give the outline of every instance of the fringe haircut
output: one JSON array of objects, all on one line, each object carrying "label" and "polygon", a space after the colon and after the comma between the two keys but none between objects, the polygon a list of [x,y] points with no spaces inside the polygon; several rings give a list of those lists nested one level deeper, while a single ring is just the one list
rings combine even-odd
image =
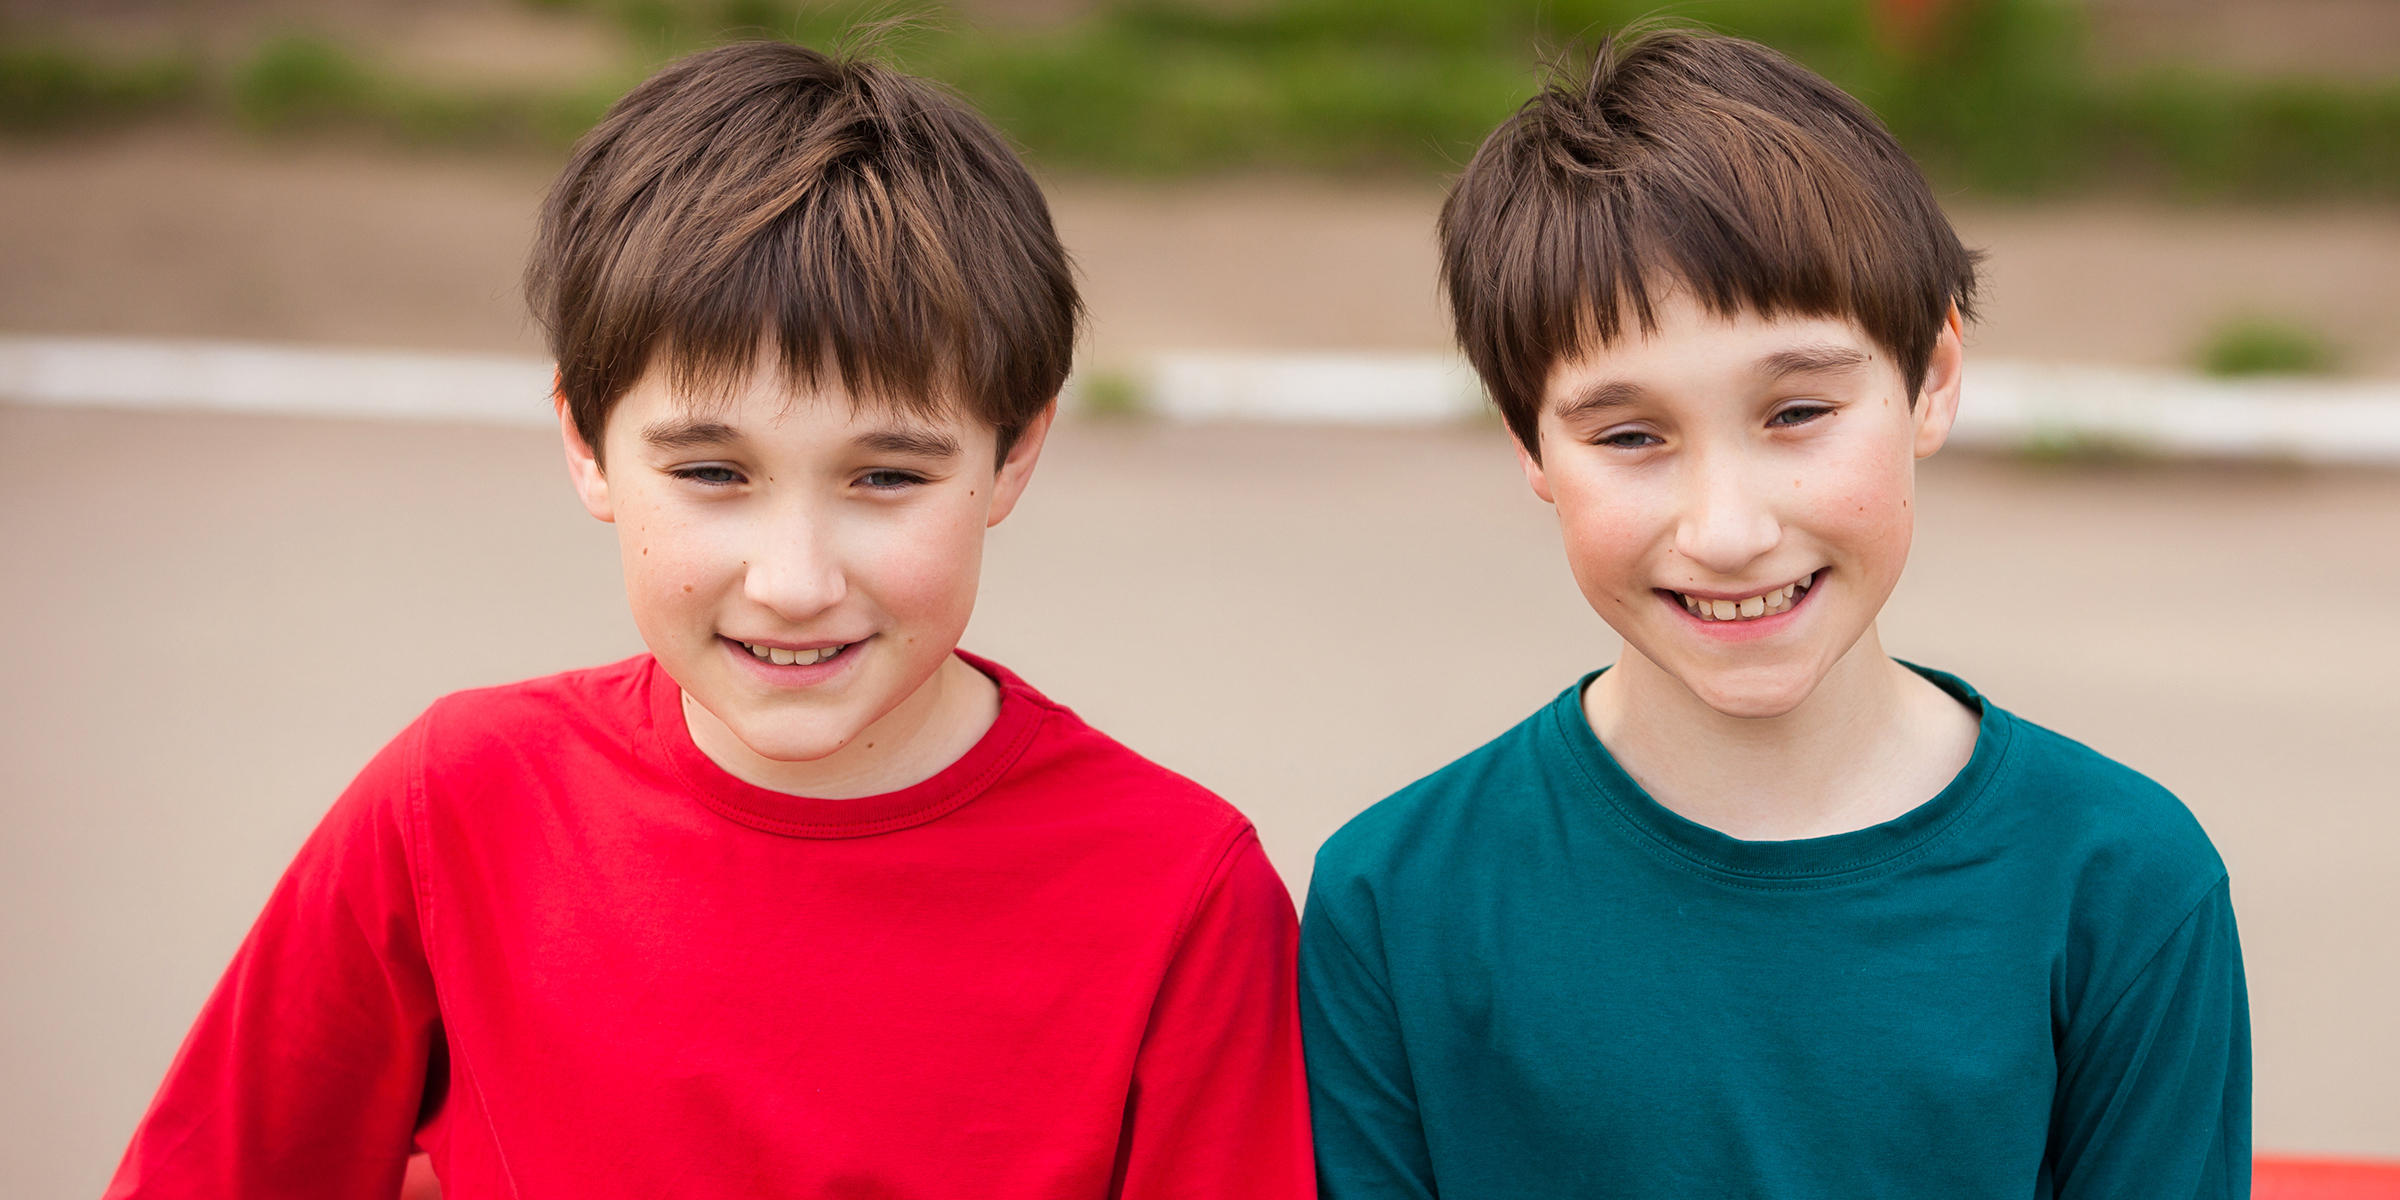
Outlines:
[{"label": "fringe haircut", "polygon": [[1679,286],[1714,314],[1848,318],[1898,361],[1913,405],[1950,306],[1972,317],[1978,256],[1963,247],[1916,166],[1871,112],[1829,82],[1759,43],[1684,29],[1629,30],[1603,42],[1578,78],[1565,70],[1483,142],[1444,203],[1439,222],[1441,277],[1459,341],[1516,438],[1538,459],[1537,420],[1547,379],[1557,362],[1625,335],[1629,319],[1645,334],[1658,328],[1653,306]]},{"label": "fringe haircut", "polygon": [[670,370],[670,385],[695,398],[722,398],[770,356],[796,393],[838,387],[854,402],[928,417],[962,408],[998,430],[1001,454],[1057,394],[1070,367],[1083,307],[1040,189],[997,131],[941,87],[862,58],[835,57],[786,43],[756,42],[725,46],[677,60],[621,99],[581,141],[544,203],[525,288],[559,365],[559,387],[586,442],[598,452],[609,411],[657,361]]}]

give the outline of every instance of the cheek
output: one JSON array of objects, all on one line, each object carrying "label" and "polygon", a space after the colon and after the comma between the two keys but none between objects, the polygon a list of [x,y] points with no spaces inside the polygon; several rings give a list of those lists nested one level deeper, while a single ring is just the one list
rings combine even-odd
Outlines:
[{"label": "cheek", "polygon": [[635,504],[620,512],[617,524],[629,603],[637,624],[646,634],[660,632],[673,619],[711,606],[730,580],[738,578],[739,551],[729,546],[721,531],[650,505]]},{"label": "cheek", "polygon": [[1605,489],[1594,479],[1572,475],[1552,480],[1569,565],[1585,597],[1596,605],[1622,601],[1629,590],[1648,595],[1648,586],[1637,581],[1649,548],[1663,536],[1672,537],[1671,505],[1662,519],[1656,502],[1630,481],[1620,480]]},{"label": "cheek", "polygon": [[969,506],[945,504],[893,515],[893,519],[864,521],[851,531],[845,556],[852,585],[870,595],[887,614],[926,623],[962,626],[972,609],[979,579],[983,524],[980,512],[963,511]]},{"label": "cheek", "polygon": [[1913,473],[1908,459],[1864,451],[1837,461],[1820,464],[1801,479],[1799,517],[1819,539],[1849,552],[1871,575],[1898,575],[1912,539],[1914,518]]}]

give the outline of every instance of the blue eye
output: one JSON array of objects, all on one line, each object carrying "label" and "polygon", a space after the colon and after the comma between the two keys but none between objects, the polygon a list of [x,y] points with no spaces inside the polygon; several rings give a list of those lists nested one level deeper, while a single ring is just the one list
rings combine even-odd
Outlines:
[{"label": "blue eye", "polygon": [[1789,427],[1807,423],[1835,411],[1831,406],[1821,405],[1799,405],[1781,410],[1771,416],[1768,423],[1772,425]]},{"label": "blue eye", "polygon": [[719,465],[703,465],[675,469],[670,472],[675,478],[715,486],[726,486],[743,482],[742,476],[734,469]]},{"label": "blue eye", "polygon": [[924,483],[923,477],[910,472],[888,469],[881,469],[865,472],[858,481],[861,486],[876,490],[898,490]]},{"label": "blue eye", "polygon": [[1618,448],[1640,448],[1657,443],[1661,440],[1649,432],[1638,430],[1622,430],[1606,434],[1596,440],[1594,444]]}]

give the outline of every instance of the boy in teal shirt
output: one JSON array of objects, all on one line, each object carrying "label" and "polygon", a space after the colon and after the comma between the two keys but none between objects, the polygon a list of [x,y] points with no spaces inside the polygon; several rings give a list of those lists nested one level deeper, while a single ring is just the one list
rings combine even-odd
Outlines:
[{"label": "boy in teal shirt", "polygon": [[2249,1055],[2244,981],[2224,867],[2190,813],[2149,779],[1992,705],[1959,679],[1887,658],[1873,624],[1907,557],[1915,461],[1940,448],[1956,410],[1976,267],[1901,148],[1856,101],[1768,49],[1735,39],[1657,31],[1604,45],[1586,76],[1550,88],[1488,139],[1442,212],[1443,272],[1460,339],[1506,419],[1530,485],[1555,506],[1579,588],[1624,641],[1624,653],[1503,736],[1354,819],[1320,851],[1303,926],[1302,1005],[1323,1193],[1349,1197],[2239,1197],[2248,1195]]}]

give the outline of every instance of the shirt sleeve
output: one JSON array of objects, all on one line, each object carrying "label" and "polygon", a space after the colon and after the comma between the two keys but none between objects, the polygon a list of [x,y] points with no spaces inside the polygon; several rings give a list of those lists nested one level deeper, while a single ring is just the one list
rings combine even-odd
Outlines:
[{"label": "shirt sleeve", "polygon": [[1380,955],[1365,952],[1346,934],[1325,897],[1312,888],[1302,929],[1300,955],[1301,999],[1321,1194],[1331,1200],[1402,1198],[1432,1200],[1436,1187],[1412,1077]]},{"label": "shirt sleeve", "polygon": [[1166,971],[1137,1057],[1111,1195],[1136,1200],[1189,1197],[1300,1200],[1315,1196],[1305,1075],[1295,992],[1296,919],[1290,897],[1252,831],[1245,829],[1228,849],[1207,886]]},{"label": "shirt sleeve", "polygon": [[422,720],[376,756],[305,843],[190,1031],[114,1177],[106,1197],[388,1200],[398,1193],[441,1035],[404,837],[410,760],[423,732]]},{"label": "shirt sleeve", "polygon": [[2090,1027],[2073,1031],[2063,1053],[2049,1168],[2059,1200],[2186,1197],[2234,1200],[2249,1196],[2251,1069],[2246,987],[2228,885],[2221,880],[2183,921],[2126,989]]}]

